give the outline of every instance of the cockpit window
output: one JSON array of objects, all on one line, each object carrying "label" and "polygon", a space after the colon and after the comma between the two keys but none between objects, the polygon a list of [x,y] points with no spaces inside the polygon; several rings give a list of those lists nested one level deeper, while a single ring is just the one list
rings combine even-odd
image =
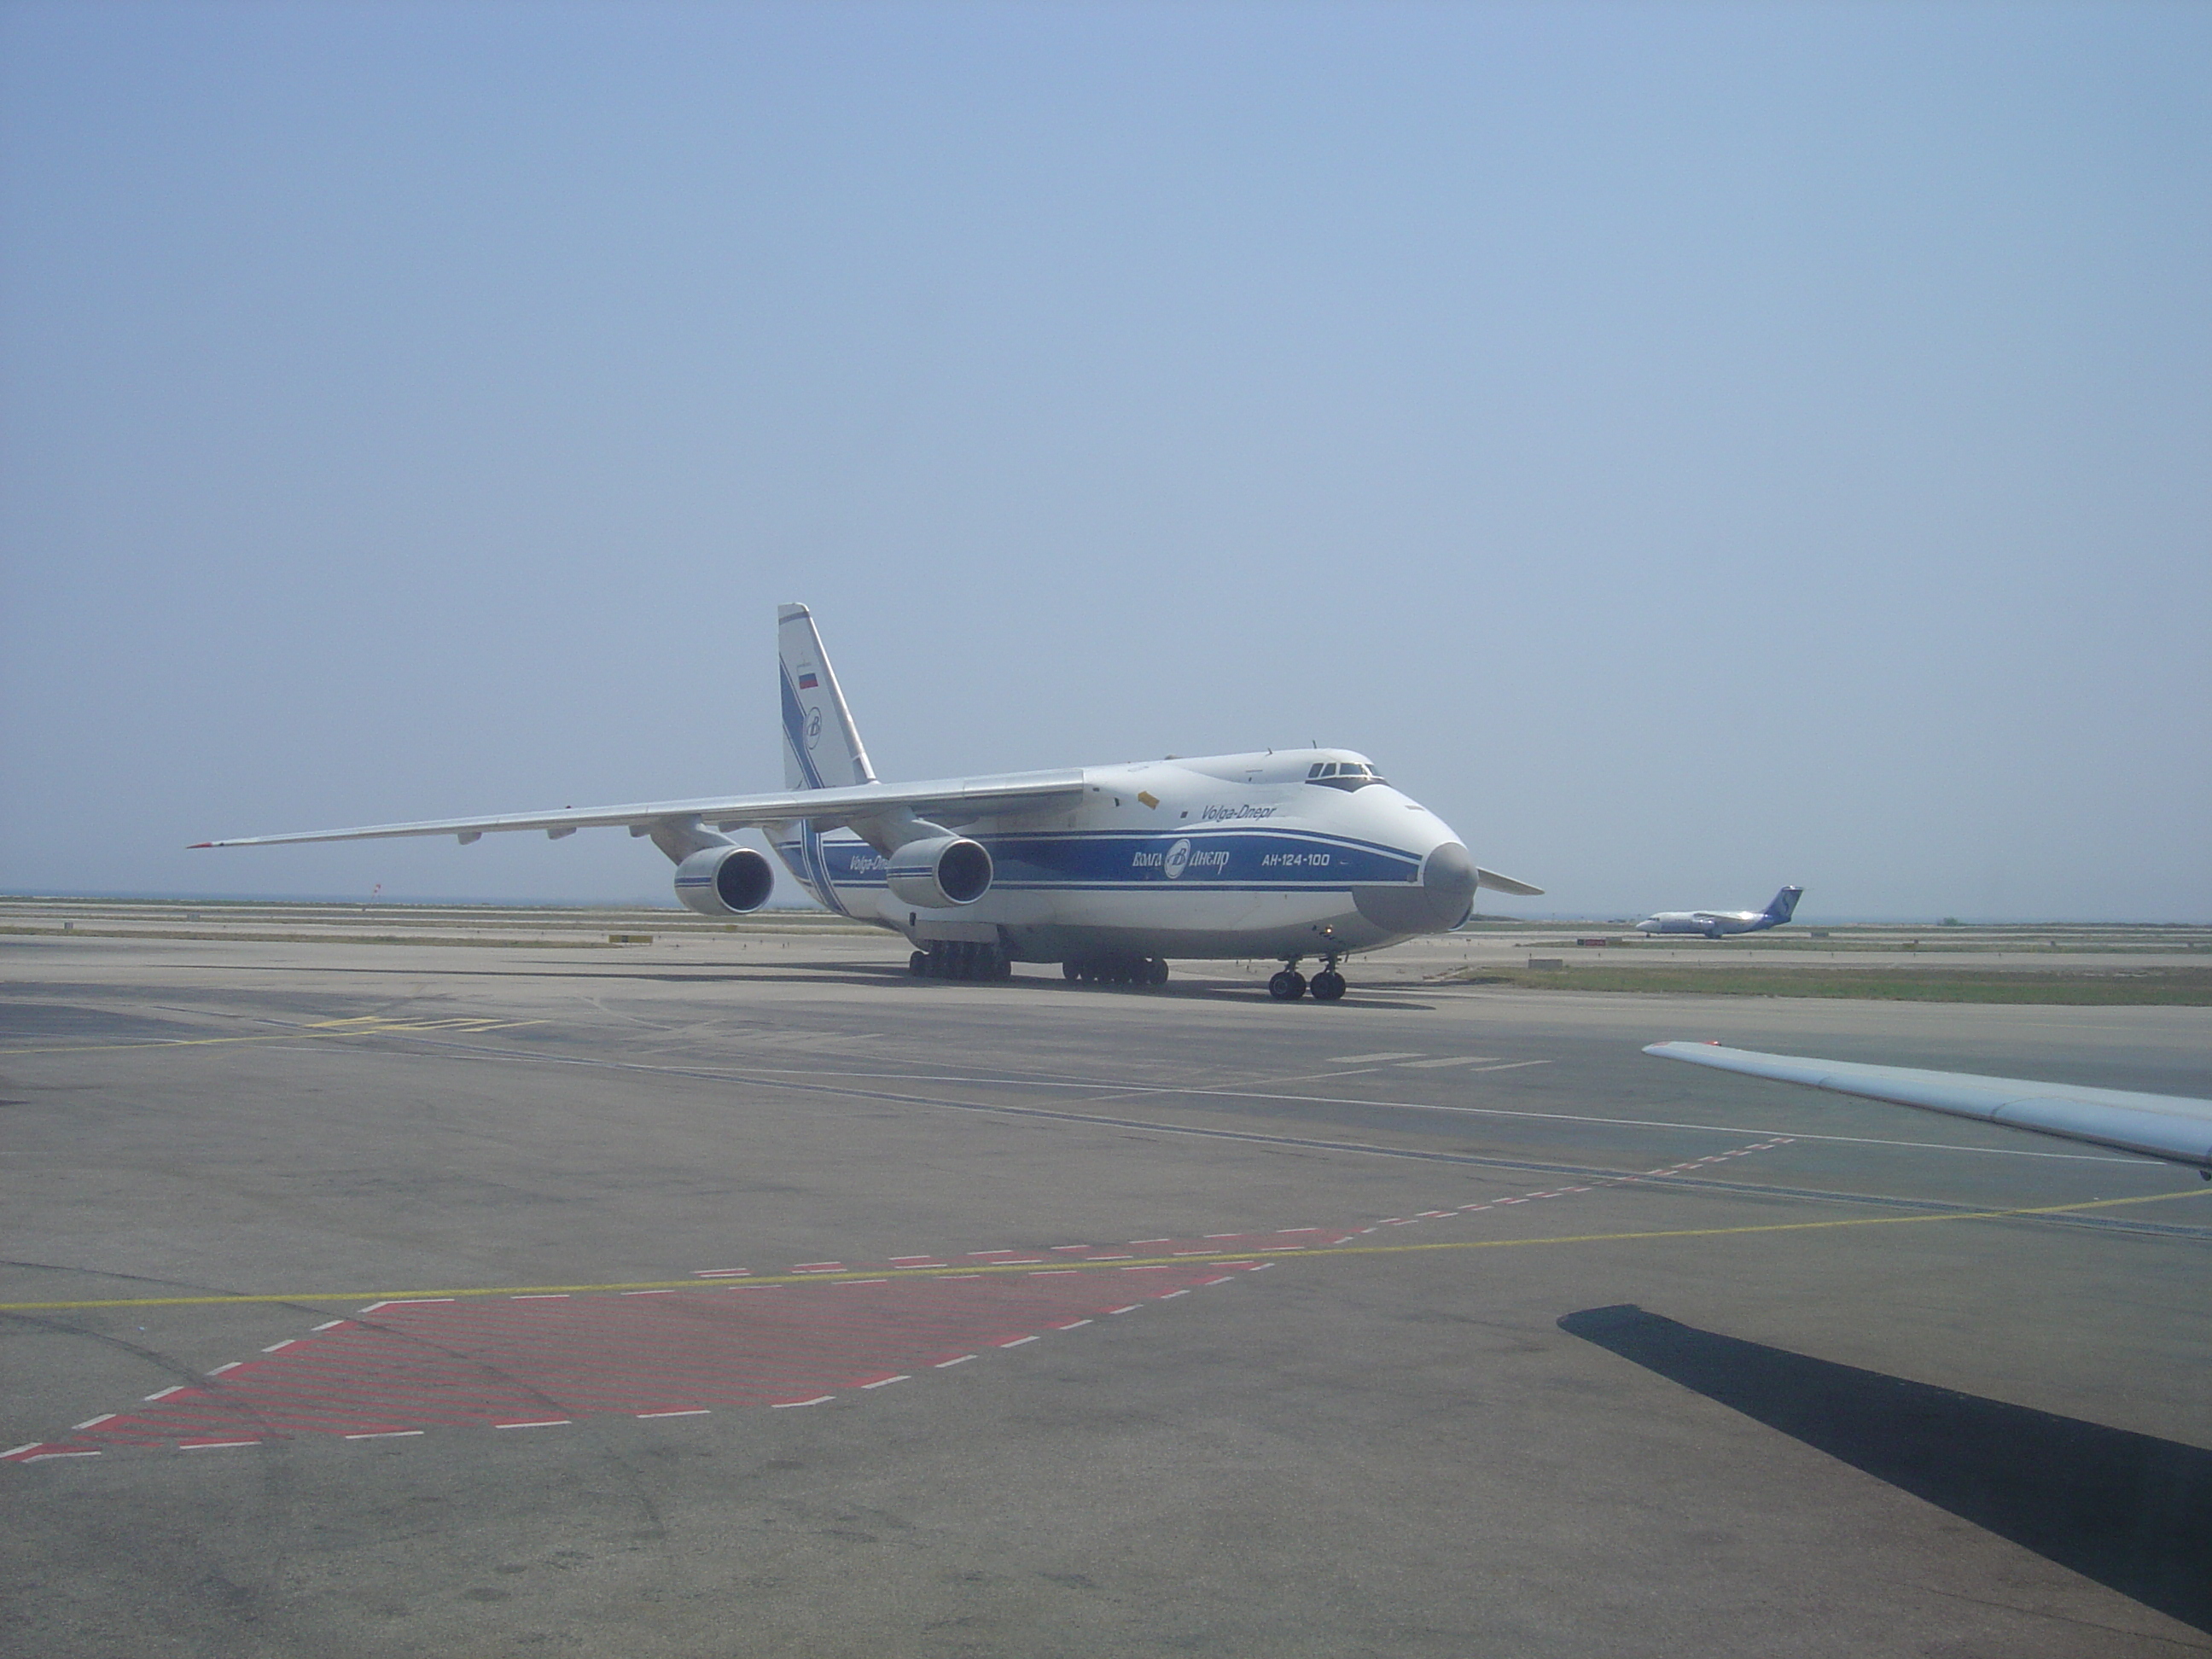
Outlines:
[{"label": "cockpit window", "polygon": [[1307,781],[1349,792],[1373,784],[1386,782],[1369,764],[1362,763],[1316,763],[1310,768]]}]

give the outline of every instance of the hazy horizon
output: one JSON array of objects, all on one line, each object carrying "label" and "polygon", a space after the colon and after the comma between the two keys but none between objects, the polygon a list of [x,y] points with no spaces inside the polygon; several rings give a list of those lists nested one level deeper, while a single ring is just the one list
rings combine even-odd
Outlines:
[{"label": "hazy horizon", "polygon": [[811,604],[880,774],[922,778],[1322,743],[1357,749],[1457,830],[1480,863],[1548,890],[1485,913],[1608,918],[1808,890],[1804,917],[2212,920],[2212,10],[2171,5],[500,4],[5,4],[0,18],[0,887],[227,895],[386,890],[429,901],[669,893],[665,861],[618,832],[188,853],[189,842],[331,826],[780,788],[774,607]]}]

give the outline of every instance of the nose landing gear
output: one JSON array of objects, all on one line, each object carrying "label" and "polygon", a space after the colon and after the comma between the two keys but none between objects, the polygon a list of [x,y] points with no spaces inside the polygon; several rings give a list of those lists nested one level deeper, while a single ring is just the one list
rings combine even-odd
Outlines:
[{"label": "nose landing gear", "polygon": [[1325,956],[1323,968],[1310,980],[1297,971],[1298,958],[1291,958],[1282,970],[1273,975],[1268,982],[1269,994],[1277,1000],[1297,1000],[1310,993],[1316,1001],[1334,1001],[1343,999],[1348,984],[1337,968],[1341,957],[1334,951]]}]

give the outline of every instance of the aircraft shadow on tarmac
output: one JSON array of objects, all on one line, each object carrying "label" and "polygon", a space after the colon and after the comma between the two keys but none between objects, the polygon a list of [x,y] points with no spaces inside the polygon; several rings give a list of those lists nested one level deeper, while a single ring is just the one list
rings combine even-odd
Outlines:
[{"label": "aircraft shadow on tarmac", "polygon": [[1560,1328],[2183,1622],[2212,1632],[2212,1451],[1892,1376],[1695,1328],[1627,1304],[1577,1311],[1557,1321]]}]

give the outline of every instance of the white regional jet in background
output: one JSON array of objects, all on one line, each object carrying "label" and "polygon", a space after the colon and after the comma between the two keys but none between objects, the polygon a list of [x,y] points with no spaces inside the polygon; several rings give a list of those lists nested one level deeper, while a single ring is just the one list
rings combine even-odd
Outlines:
[{"label": "white regional jet in background", "polygon": [[[1279,1000],[1341,998],[1343,957],[1461,924],[1480,886],[1529,896],[1543,890],[1478,867],[1450,827],[1387,783],[1364,756],[1341,750],[1280,750],[902,784],[878,781],[806,606],[778,610],[786,793],[391,824],[196,844],[224,847],[452,834],[465,846],[493,831],[540,830],[556,840],[586,827],[624,826],[674,861],[676,896],[692,910],[714,918],[748,914],[766,903],[775,884],[769,860],[726,832],[757,827],[804,888],[830,909],[902,933],[914,946],[911,972],[945,977],[1006,978],[1012,961],[1060,962],[1069,979],[1161,984],[1170,958],[1280,958],[1268,988]],[[1297,969],[1307,957],[1322,963],[1310,981]]]},{"label": "white regional jet in background", "polygon": [[1648,1045],[1645,1054],[1759,1077],[1986,1121],[2189,1165],[2212,1182],[2212,1100],[2069,1085],[2011,1079],[1775,1054],[1698,1042],[1672,1042]]},{"label": "white regional jet in background", "polygon": [[1769,929],[1790,922],[1803,888],[1789,884],[1780,889],[1764,911],[1723,912],[1705,910],[1658,913],[1636,924],[1636,931],[1649,934],[1698,933],[1711,939]]}]

